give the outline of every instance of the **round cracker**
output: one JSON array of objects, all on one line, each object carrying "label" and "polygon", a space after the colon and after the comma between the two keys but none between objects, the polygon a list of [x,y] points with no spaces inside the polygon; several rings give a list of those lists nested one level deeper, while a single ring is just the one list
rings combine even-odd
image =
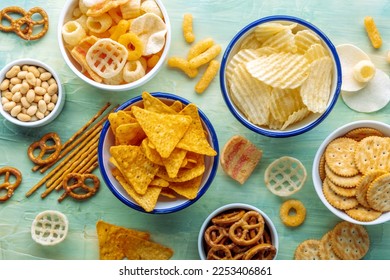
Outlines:
[{"label": "round cracker", "polygon": [[321,181],[325,181],[324,180],[326,176],[326,172],[325,167],[326,163],[325,158],[325,154],[323,153],[320,158],[319,163],[319,165],[318,170]]},{"label": "round cracker", "polygon": [[327,201],[334,207],[340,210],[345,210],[350,209],[357,206],[358,202],[355,197],[346,197],[339,195],[332,190],[329,185],[329,180],[327,177],[323,183],[323,193]]},{"label": "round cracker", "polygon": [[345,211],[347,215],[354,219],[358,221],[364,222],[368,222],[373,221],[380,217],[382,213],[383,212],[380,212],[370,208],[367,208],[359,204],[359,205],[351,209]]},{"label": "round cracker", "polygon": [[340,260],[340,259],[334,252],[332,248],[332,231],[329,231],[325,234],[324,234],[320,241],[319,248],[319,254],[321,259],[324,260]]},{"label": "round cracker", "polygon": [[366,137],[371,136],[375,136],[384,137],[384,134],[380,131],[377,129],[369,127],[361,127],[359,128],[353,129],[345,134],[345,137],[354,139],[356,141],[360,141]]},{"label": "round cracker", "polygon": [[390,173],[386,173],[386,174],[380,176],[373,181],[368,188],[367,193],[367,201],[368,203],[373,209],[381,212],[385,212],[390,211]]},{"label": "round cracker", "polygon": [[296,260],[320,260],[319,249],[320,240],[311,239],[307,239],[300,243],[297,247],[295,251],[294,258]]},{"label": "round cracker", "polygon": [[330,180],[332,182],[337,185],[341,187],[348,188],[355,188],[359,182],[362,176],[360,173],[351,177],[346,177],[335,174],[325,163],[325,169],[326,175]]},{"label": "round cracker", "polygon": [[364,257],[368,251],[370,246],[370,241],[368,233],[365,228],[361,225],[350,223],[346,221],[338,223],[334,228],[332,232],[332,246],[333,250],[338,257],[345,260],[356,260],[360,259]]},{"label": "round cracker", "polygon": [[338,195],[345,197],[355,197],[356,192],[356,188],[347,188],[339,186],[335,184],[330,180],[328,180],[328,184],[330,188],[331,189]]},{"label": "round cracker", "polygon": [[367,192],[368,188],[373,181],[378,177],[386,173],[385,171],[381,170],[376,170],[368,173],[363,176],[357,185],[356,190],[356,198],[359,203],[363,206],[367,208],[371,208],[367,201]]},{"label": "round cracker", "polygon": [[325,158],[326,162],[331,170],[336,174],[341,176],[350,177],[358,174],[359,172],[355,164],[354,156],[355,152],[355,147],[358,142],[352,139],[344,137],[340,137],[333,140],[329,143],[325,151]]}]

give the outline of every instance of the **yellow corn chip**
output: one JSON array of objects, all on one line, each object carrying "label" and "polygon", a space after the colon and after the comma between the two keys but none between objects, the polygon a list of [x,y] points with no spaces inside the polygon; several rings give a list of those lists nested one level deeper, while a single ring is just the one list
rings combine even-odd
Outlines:
[{"label": "yellow corn chip", "polygon": [[148,186],[153,179],[158,170],[158,166],[149,160],[141,151],[139,146],[121,145],[117,146],[110,146],[110,153],[117,163],[119,169],[123,175],[126,181],[133,186],[135,191],[139,194],[144,194],[147,190]]},{"label": "yellow corn chip", "polygon": [[161,114],[149,111],[133,105],[132,110],[134,115],[139,123],[151,142],[155,145],[156,149],[163,158],[167,158],[175,148],[177,144],[184,135],[188,129],[190,125],[192,120],[190,116],[182,115]]},{"label": "yellow corn chip", "polygon": [[210,156],[215,156],[217,153],[210,145],[206,137],[196,105],[192,104],[188,104],[179,114],[190,116],[192,120],[191,124],[181,140],[179,142],[176,147],[189,151]]},{"label": "yellow corn chip", "polygon": [[126,239],[123,245],[123,251],[128,260],[167,260],[171,258],[173,254],[173,249],[169,248],[158,243],[147,240],[142,239],[134,236],[130,236],[130,237]]},{"label": "yellow corn chip", "polygon": [[108,117],[108,118],[110,125],[112,131],[114,135],[115,135],[117,127],[121,125],[122,124],[126,124],[135,122],[135,119],[130,115],[124,111],[120,110],[112,114],[111,112]]},{"label": "yellow corn chip", "polygon": [[139,124],[135,122],[136,123],[131,123],[123,124],[119,125],[116,130],[115,136],[116,145],[139,145],[141,142],[146,136],[146,135]]},{"label": "yellow corn chip", "polygon": [[188,181],[202,175],[203,174],[205,170],[204,157],[203,155],[196,155],[198,156],[198,160],[196,165],[192,168],[191,169],[185,168],[180,169],[176,177],[174,178],[169,177],[169,176],[165,169],[160,167],[156,175],[164,179],[169,182],[183,182]]},{"label": "yellow corn chip", "polygon": [[171,182],[169,186],[170,189],[174,190],[177,194],[181,195],[186,198],[191,200],[192,199],[196,198],[202,180],[202,176],[198,176],[188,181],[182,182]]},{"label": "yellow corn chip", "polygon": [[143,91],[142,96],[144,107],[144,109],[150,111],[158,113],[175,114],[176,112],[175,110],[157,98],[156,98],[149,93],[148,92],[144,92]]},{"label": "yellow corn chip", "polygon": [[143,152],[148,159],[154,163],[160,165],[164,165],[162,158],[159,153],[158,153],[153,145],[150,145],[150,142],[148,138],[145,138],[142,142],[140,147],[142,152]]},{"label": "yellow corn chip", "polygon": [[168,176],[172,178],[176,177],[186,155],[187,151],[179,148],[175,148],[172,152],[168,158],[162,158],[162,161],[166,169]]}]

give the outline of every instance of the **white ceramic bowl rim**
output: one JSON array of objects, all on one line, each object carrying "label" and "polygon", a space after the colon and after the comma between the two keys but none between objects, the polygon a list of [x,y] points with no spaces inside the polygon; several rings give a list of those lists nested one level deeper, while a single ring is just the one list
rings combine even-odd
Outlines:
[{"label": "white ceramic bowl rim", "polygon": [[[103,151],[104,139],[110,128],[110,122],[106,121],[101,132],[98,148],[98,157],[99,167],[102,176],[106,184],[114,195],[124,204],[142,212],[153,214],[167,214],[181,210],[195,203],[209,188],[216,174],[219,162],[219,154],[215,155],[209,176],[203,187],[199,190],[195,199],[185,201],[179,205],[168,208],[153,209],[153,211],[147,212],[137,204],[124,197],[111,183],[102,161],[103,157]],[[206,125],[209,131],[213,146],[216,151],[219,151],[217,135],[211,123],[204,113],[198,108],[199,114],[202,120]],[[152,92],[151,95],[157,98],[162,98],[181,101],[185,106],[191,102],[183,98],[169,93],[159,92]],[[142,100],[142,96],[137,96],[125,102],[114,111],[122,110]]]},{"label": "white ceramic bowl rim", "polygon": [[[302,19],[296,17],[285,15],[275,15],[262,18],[252,22],[239,31],[233,38],[227,47],[223,55],[220,70],[220,85],[225,102],[232,114],[236,117],[238,121],[251,130],[257,133],[270,137],[282,138],[287,137],[295,136],[312,129],[324,120],[331,111],[337,101],[341,89],[342,77],[340,60],[335,47],[328,37],[319,29],[312,24]],[[337,83],[335,89],[335,93],[331,102],[324,113],[321,114],[316,120],[304,127],[289,131],[270,131],[262,129],[246,120],[241,114],[237,113],[230,98],[228,93],[225,89],[227,88],[225,82],[224,73],[229,56],[235,45],[243,35],[256,26],[271,21],[289,21],[294,22],[313,30],[320,36],[329,48],[334,58],[337,71]]]},{"label": "white ceramic bowl rim", "polygon": [[89,78],[79,71],[73,63],[69,57],[68,51],[66,49],[63,43],[62,33],[62,29],[64,22],[61,20],[65,20],[68,13],[67,7],[72,7],[72,3],[76,3],[77,0],[67,0],[61,12],[57,28],[57,32],[59,47],[61,51],[63,57],[67,64],[70,68],[79,78],[88,83],[100,89],[107,90],[121,91],[133,89],[142,85],[146,83],[156,75],[162,67],[168,54],[170,48],[171,42],[171,26],[169,16],[161,0],[154,0],[160,8],[161,11],[164,17],[164,21],[167,27],[168,31],[166,34],[166,39],[163,53],[162,53],[161,57],[155,66],[144,76],[138,80],[131,83],[120,85],[109,85],[97,82]]},{"label": "white ceramic bowl rim", "polygon": [[0,107],[0,111],[5,118],[12,123],[13,123],[22,127],[39,127],[47,124],[54,120],[58,116],[64,105],[65,92],[64,94],[61,81],[58,75],[54,70],[54,69],[45,63],[36,59],[28,58],[23,58],[12,61],[4,66],[0,73],[1,73],[0,78],[3,78],[8,70],[9,70],[15,65],[33,65],[44,68],[52,74],[58,85],[58,99],[55,107],[49,115],[40,120],[28,122],[21,121],[16,118],[11,116],[9,113],[4,111],[2,104]]},{"label": "white ceramic bowl rim", "polygon": [[219,214],[229,210],[238,209],[252,210],[256,211],[262,215],[267,225],[269,231],[273,239],[272,241],[274,246],[277,250],[274,259],[276,259],[278,253],[279,247],[279,243],[277,230],[272,221],[266,213],[258,208],[249,204],[243,203],[231,203],[219,207],[210,213],[204,221],[200,229],[198,237],[198,252],[201,260],[205,260],[206,256],[204,248],[204,233],[206,229],[210,223],[212,218]]},{"label": "white ceramic bowl rim", "polygon": [[[349,222],[357,224],[366,225],[373,225],[389,221],[390,219],[390,212],[382,214],[382,216],[377,219],[373,221],[367,222],[361,222],[356,220],[352,218],[342,211],[335,208],[326,200],[324,195],[322,191],[322,183],[320,178],[318,169],[321,156],[324,152],[328,143],[332,140],[345,134],[346,132],[355,128],[364,127],[372,127],[381,130],[385,128],[390,132],[390,125],[379,121],[369,120],[360,120],[358,121],[350,122],[338,128],[325,138],[319,147],[316,153],[313,161],[312,172],[313,185],[318,196],[327,208],[334,214],[338,217]],[[390,133],[385,133],[385,135],[390,136]],[[385,219],[383,215],[387,215]]]}]

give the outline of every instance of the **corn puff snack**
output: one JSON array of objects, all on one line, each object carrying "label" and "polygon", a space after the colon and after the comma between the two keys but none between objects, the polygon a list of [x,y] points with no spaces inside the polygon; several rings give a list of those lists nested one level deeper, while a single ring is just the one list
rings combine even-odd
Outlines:
[{"label": "corn puff snack", "polygon": [[364,19],[364,25],[369,38],[373,47],[377,49],[381,47],[382,43],[382,39],[380,34],[377,28],[373,18],[370,16],[366,16]]}]

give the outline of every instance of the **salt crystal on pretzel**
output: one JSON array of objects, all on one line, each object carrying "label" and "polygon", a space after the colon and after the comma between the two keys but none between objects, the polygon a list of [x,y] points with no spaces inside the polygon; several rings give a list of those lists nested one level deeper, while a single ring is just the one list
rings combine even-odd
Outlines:
[{"label": "salt crystal on pretzel", "polygon": [[96,72],[100,77],[105,78],[110,78],[115,76],[122,70],[124,66],[127,61],[128,53],[125,47],[117,42],[113,40],[108,38],[103,39],[99,39],[94,45],[92,45],[89,49],[86,55],[86,59],[88,64],[94,72]]},{"label": "salt crystal on pretzel", "polygon": [[143,56],[148,56],[156,53],[163,49],[165,42],[165,36],[167,32],[167,28],[165,22],[161,18],[156,15],[152,13],[147,13],[135,19],[134,19],[130,27],[130,31],[136,34],[140,38],[143,43],[144,47]]}]

